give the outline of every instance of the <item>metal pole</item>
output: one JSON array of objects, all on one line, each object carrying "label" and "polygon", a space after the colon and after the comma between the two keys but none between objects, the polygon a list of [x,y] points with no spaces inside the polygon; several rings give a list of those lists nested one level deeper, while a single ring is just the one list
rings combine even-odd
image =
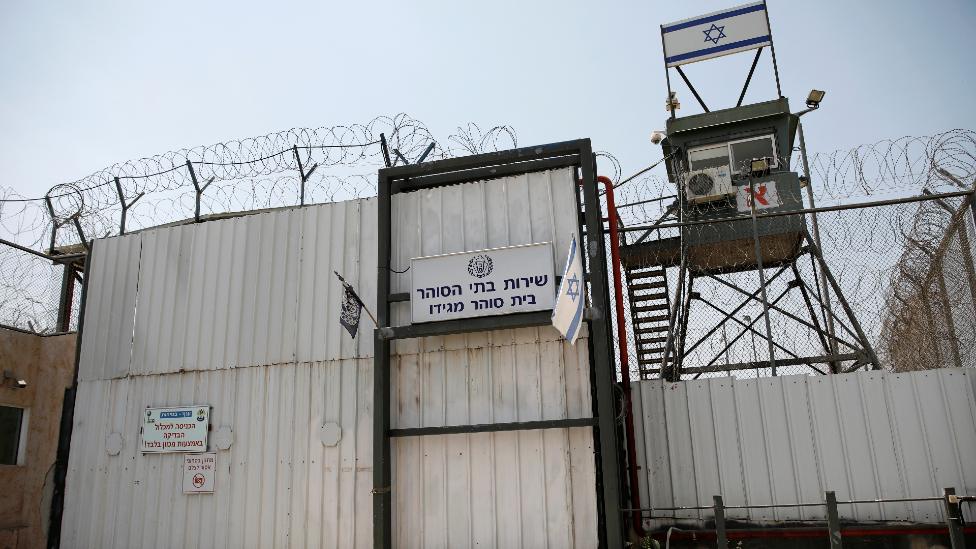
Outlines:
[{"label": "metal pole", "polygon": [[194,169],[190,160],[188,158],[186,164],[190,174],[192,183],[194,187],[196,195],[195,200],[195,213],[194,218],[195,222],[200,222],[201,198],[203,193],[215,179],[215,177],[211,177],[204,185],[200,186]]},{"label": "metal pole", "polygon": [[300,175],[300,205],[304,207],[305,201],[305,174],[303,164],[300,157],[297,145],[293,145],[293,153],[296,159],[297,164]]},{"label": "metal pole", "polygon": [[829,541],[831,549],[841,549],[843,546],[836,497],[834,491],[825,491],[825,497],[827,512],[827,521],[828,525]]},{"label": "metal pole", "polygon": [[60,547],[65,492],[72,433],[81,356],[81,350],[84,333],[84,322],[89,284],[92,272],[91,252],[85,257],[84,276],[81,289],[78,327],[76,337],[73,377],[71,386],[65,389],[59,431],[59,437],[55,464],[53,489],[49,519],[49,530],[47,542],[47,548],[52,549]]},{"label": "metal pole", "polygon": [[677,316],[682,303],[682,296],[686,267],[686,258],[687,254],[682,246],[681,256],[682,256],[679,268],[679,278],[676,290],[674,307],[669,316],[669,327],[668,334],[661,362],[660,370],[662,374],[666,372],[669,373],[665,377],[667,381],[672,382],[680,380],[678,372],[678,367],[677,358],[674,359],[672,368],[668,368],[667,364],[671,351],[675,345],[675,337],[676,333],[675,326],[677,320]]},{"label": "metal pole", "polygon": [[[820,271],[817,275],[824,306],[828,313],[826,317],[830,347],[827,354],[838,355],[836,336],[836,330],[833,317],[831,315],[831,300],[824,273]],[[798,124],[797,129],[799,138],[801,157],[807,182],[806,189],[810,210],[816,209],[812,186],[812,182],[805,142],[802,123],[798,115],[797,120]],[[822,250],[817,212],[810,213],[813,232],[813,239],[819,249]],[[831,364],[830,373],[838,373],[834,370],[840,365]]]},{"label": "metal pole", "polygon": [[[675,119],[675,111],[672,99],[672,90],[670,82],[670,74],[667,66],[667,62],[665,58],[665,70],[667,90],[668,91],[667,98],[667,105],[671,119]],[[661,30],[662,52],[666,55],[666,51],[664,41],[664,37],[663,24],[660,29]],[[974,216],[976,216],[976,210],[974,210]]]},{"label": "metal pole", "polygon": [[57,331],[66,332],[70,330],[71,308],[73,303],[74,287],[75,282],[74,273],[74,266],[68,262],[63,265],[63,272],[57,321]]},{"label": "metal pole", "polygon": [[589,321],[591,354],[593,361],[592,369],[595,385],[596,407],[598,411],[599,459],[602,475],[601,490],[607,546],[615,548],[623,547],[623,517],[621,512],[620,485],[614,387],[615,377],[615,363],[610,345],[611,335],[609,294],[605,267],[606,255],[601,207],[596,183],[595,160],[588,140],[580,146],[580,158],[586,232],[586,251],[588,259],[592,305],[600,316]]},{"label": "metal pole", "polygon": [[956,496],[954,487],[944,488],[944,502],[946,509],[946,520],[948,528],[951,545],[952,549],[965,549],[966,544],[962,526],[962,516],[960,510],[958,497]]},{"label": "metal pole", "polygon": [[716,538],[717,542],[716,545],[718,549],[728,549],[728,543],[726,529],[723,499],[721,495],[714,495],[713,498],[714,506],[713,506],[715,522]]},{"label": "metal pole", "polygon": [[[59,224],[55,215],[52,203],[50,197],[46,195],[44,199],[52,222],[52,229],[48,253],[54,253],[57,231],[59,227]],[[976,216],[975,212],[973,216]]]},{"label": "metal pole", "polygon": [[392,208],[391,181],[380,171],[378,183],[378,202],[377,327],[374,333],[373,429],[373,452],[374,456],[373,473],[373,545],[375,549],[392,549],[392,479],[390,430],[391,366],[391,341],[382,336],[382,331],[390,325],[390,304],[389,300],[390,280],[390,266],[392,243]]},{"label": "metal pole", "polygon": [[186,165],[190,174],[192,183],[195,190],[195,211],[194,218],[195,222],[199,222],[200,216],[200,201],[202,192],[198,183],[196,175],[191,162],[187,158]]},{"label": "metal pole", "polygon": [[756,215],[756,209],[754,197],[754,179],[749,176],[750,204],[750,210],[752,219],[754,244],[757,265],[760,282],[761,294],[766,332],[769,361],[771,370],[771,375],[776,376],[776,368],[774,350],[772,342],[771,324],[769,317],[769,305],[766,287],[766,281],[763,264]]},{"label": "metal pole", "polygon": [[114,177],[114,181],[119,198],[121,210],[120,229],[119,235],[124,235],[125,231],[127,212],[128,208],[126,202],[121,185],[119,177]]},{"label": "metal pole", "polygon": [[776,84],[778,97],[782,98],[783,96],[781,89],[779,74],[778,69],[778,65],[776,60],[775,47],[772,37],[771,28],[769,21],[768,9],[765,0],[763,2],[764,13],[766,17],[767,26],[770,30],[770,47],[773,65]]}]

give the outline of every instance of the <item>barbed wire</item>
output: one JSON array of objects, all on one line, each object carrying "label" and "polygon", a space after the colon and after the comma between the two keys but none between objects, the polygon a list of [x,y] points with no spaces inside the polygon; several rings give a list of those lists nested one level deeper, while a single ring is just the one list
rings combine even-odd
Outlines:
[{"label": "barbed wire", "polygon": [[[79,179],[54,185],[43,197],[22,197],[9,188],[0,188],[0,237],[36,250],[65,249],[82,243],[75,222],[87,240],[120,234],[124,214],[126,232],[194,218],[198,197],[201,215],[300,205],[304,186],[304,203],[328,202],[375,196],[376,170],[386,165],[388,155],[392,164],[414,163],[425,153],[424,162],[518,147],[515,129],[501,125],[483,128],[473,122],[459,127],[443,141],[438,141],[423,123],[405,114],[378,117],[365,124],[310,128],[296,128],[250,138],[182,149],[114,164]],[[51,329],[56,317],[62,267],[5,246],[0,252],[0,323],[28,329]]]}]

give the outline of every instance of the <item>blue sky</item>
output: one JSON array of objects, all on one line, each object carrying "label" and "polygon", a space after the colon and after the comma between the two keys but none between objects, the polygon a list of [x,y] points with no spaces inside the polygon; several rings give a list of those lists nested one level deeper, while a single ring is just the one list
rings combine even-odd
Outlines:
[{"label": "blue sky", "polygon": [[[647,142],[651,130],[663,127],[665,88],[659,24],[743,3],[738,1],[634,2],[266,2],[46,2],[7,0],[0,5],[0,162],[4,185],[35,197],[54,184],[78,178],[113,163],[179,148],[256,135],[283,129],[366,122],[374,116],[404,112],[426,123],[440,140],[466,122],[515,126],[521,146],[590,136],[596,149],[615,153],[627,174],[660,158],[660,150]],[[829,91],[821,111],[804,118],[810,150],[832,150],[904,135],[924,135],[954,128],[976,128],[972,40],[976,19],[976,2],[960,0],[921,2],[768,0],[784,92],[797,110],[811,87]],[[686,71],[713,109],[735,102],[752,57],[747,53],[688,66]],[[746,102],[775,96],[766,53]],[[679,82],[677,88],[686,115],[696,111],[693,97]]]}]

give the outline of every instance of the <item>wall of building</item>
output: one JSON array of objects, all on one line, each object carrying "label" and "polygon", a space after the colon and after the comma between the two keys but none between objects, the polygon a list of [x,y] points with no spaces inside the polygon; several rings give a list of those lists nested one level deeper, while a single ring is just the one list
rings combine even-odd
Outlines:
[{"label": "wall of building", "polygon": [[[90,269],[78,397],[67,482],[62,547],[369,547],[372,543],[372,325],[364,314],[359,338],[351,339],[338,323],[342,292],[333,270],[339,271],[369,304],[375,303],[377,201],[369,199],[276,211],[193,225],[157,229],[95,242]],[[393,439],[396,547],[595,546],[597,542],[596,492],[592,428]],[[392,424],[394,428],[591,417],[589,366],[585,333],[573,348],[548,327],[402,341],[394,346]],[[399,196],[394,205],[394,262],[405,267],[411,257],[518,244],[555,241],[555,265],[562,265],[576,224],[575,184],[568,170],[466,184]],[[212,495],[182,495],[180,454],[144,455],[138,451],[140,421],[147,406],[210,404],[212,429],[232,428],[233,445],[217,454],[216,492]],[[334,447],[322,443],[321,428],[331,422],[339,425],[342,437]],[[114,432],[123,440],[121,453],[110,455],[105,442]],[[409,291],[409,271],[396,277],[394,291]],[[398,307],[395,319],[406,324],[410,311]]]},{"label": "wall of building", "polygon": [[[643,507],[662,508],[712,506],[712,495],[722,495],[726,506],[823,502],[824,491],[834,490],[839,501],[941,496],[944,487],[954,487],[958,494],[976,495],[976,371],[952,368],[912,373],[862,372],[829,376],[786,376],[756,379],[715,378],[671,384],[657,379],[633,384]],[[942,503],[930,502],[840,505],[841,520],[944,523]],[[824,507],[783,507],[775,509],[728,509],[727,519],[755,522],[825,520]],[[654,515],[693,521],[712,518],[709,511],[658,511]],[[968,521],[975,519],[973,506],[962,505]]]},{"label": "wall of building", "polygon": [[23,463],[18,465],[0,465],[0,543],[1,548],[44,548],[50,511],[50,499],[53,486],[53,471],[56,457],[64,392],[71,384],[74,368],[76,341],[75,334],[43,336],[0,327],[0,374],[8,369],[16,376],[27,381],[27,388],[14,388],[10,380],[0,384],[0,405],[24,408],[28,414]]}]

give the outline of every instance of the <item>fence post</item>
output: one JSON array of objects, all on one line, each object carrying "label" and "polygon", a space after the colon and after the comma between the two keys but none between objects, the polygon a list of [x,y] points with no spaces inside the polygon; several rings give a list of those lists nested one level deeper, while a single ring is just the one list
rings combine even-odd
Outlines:
[{"label": "fence post", "polygon": [[206,189],[215,179],[215,177],[211,177],[204,185],[200,185],[191,161],[187,158],[186,163],[195,191],[195,211],[194,218],[195,222],[200,222],[201,198],[202,194]]},{"label": "fence post", "polygon": [[713,495],[714,506],[713,504],[715,525],[717,544],[717,549],[728,549],[728,543],[726,530],[724,506],[722,495]]},{"label": "fence post", "polygon": [[962,518],[958,500],[953,487],[948,488],[944,488],[944,502],[946,510],[946,520],[948,528],[951,545],[952,549],[965,549],[966,545],[962,527]]},{"label": "fence post", "polygon": [[63,269],[57,320],[57,331],[66,332],[70,330],[71,310],[73,303],[74,287],[75,283],[74,272],[74,267],[69,261],[62,265]]},{"label": "fence post", "polygon": [[825,491],[825,497],[827,512],[827,517],[829,540],[831,549],[840,549],[843,547],[836,497],[834,491]]}]

